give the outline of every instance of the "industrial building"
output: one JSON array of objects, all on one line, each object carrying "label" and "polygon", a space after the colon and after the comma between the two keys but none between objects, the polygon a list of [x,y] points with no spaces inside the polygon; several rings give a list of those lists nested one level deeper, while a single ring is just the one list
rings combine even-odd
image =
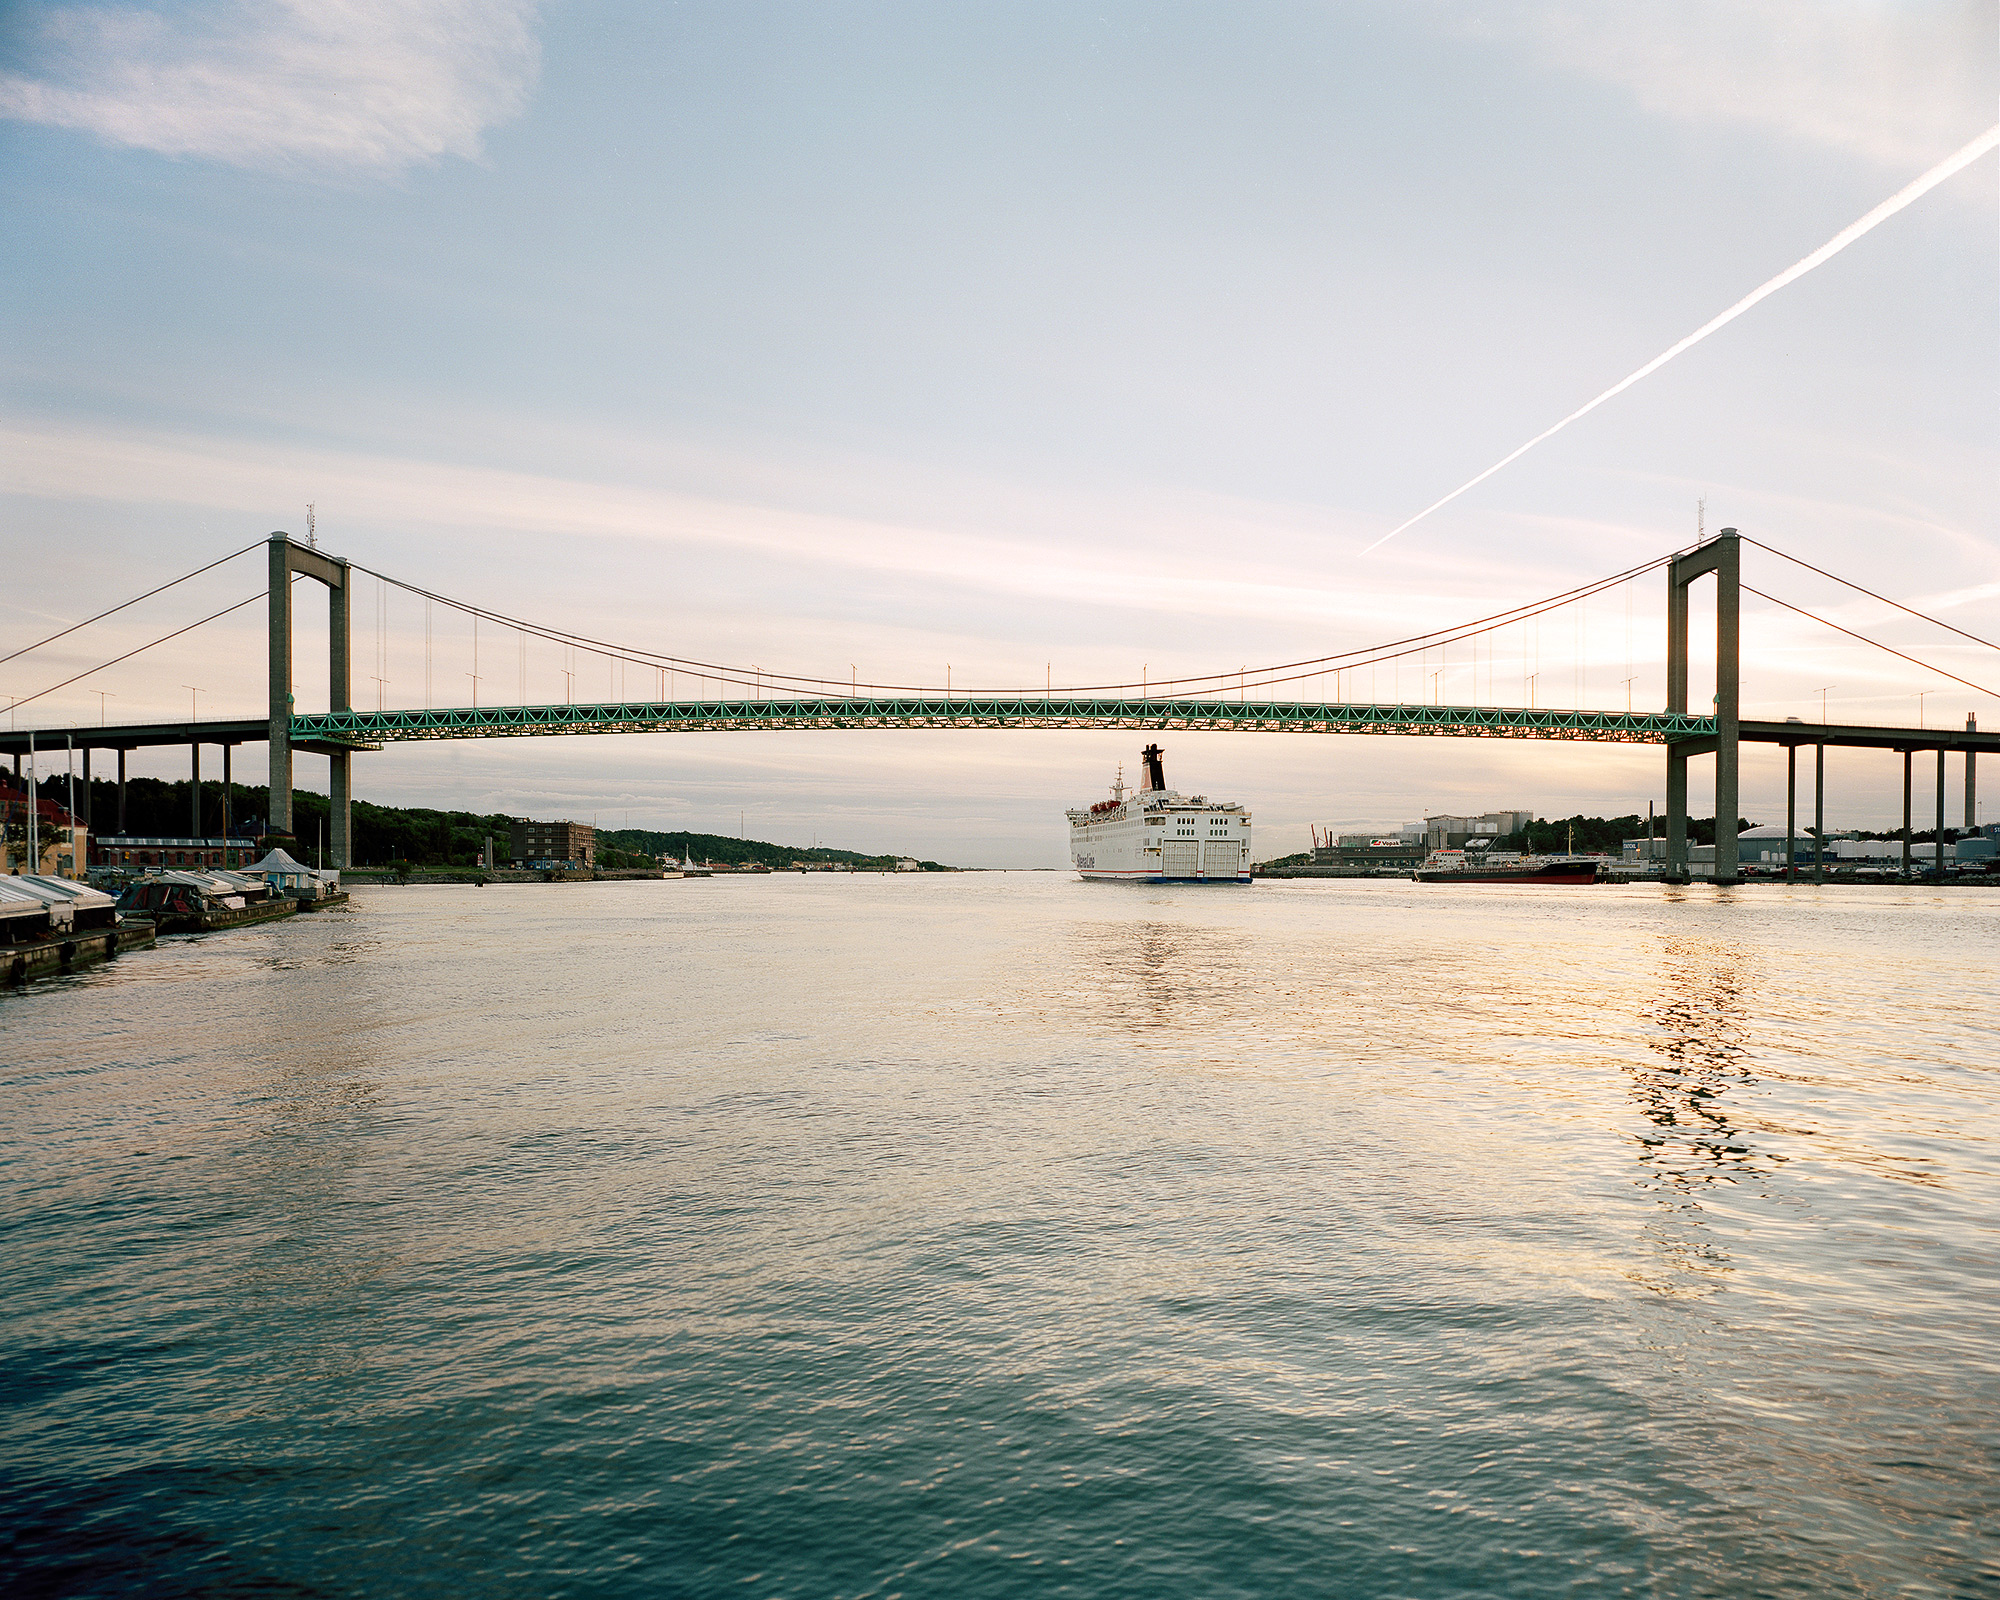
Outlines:
[{"label": "industrial building", "polygon": [[1313,866],[1416,868],[1435,849],[1464,849],[1469,842],[1489,841],[1517,832],[1535,818],[1531,810],[1498,810],[1475,816],[1442,814],[1427,817],[1421,822],[1373,832],[1335,834],[1332,829],[1313,828]]},{"label": "industrial building", "polygon": [[1312,865],[1331,867],[1359,867],[1411,869],[1422,865],[1426,853],[1421,840],[1399,840],[1390,836],[1352,836],[1357,842],[1344,838],[1332,846],[1315,848],[1312,853]]},{"label": "industrial building", "polygon": [[1516,833],[1535,819],[1533,811],[1516,809],[1492,811],[1476,816],[1467,816],[1443,814],[1425,817],[1422,829],[1422,840],[1427,850],[1462,849],[1468,844],[1483,839],[1490,840]]},{"label": "industrial building", "polygon": [[594,864],[595,852],[595,827],[569,821],[536,821],[514,820],[510,827],[510,855],[518,865],[529,868],[587,869]]}]

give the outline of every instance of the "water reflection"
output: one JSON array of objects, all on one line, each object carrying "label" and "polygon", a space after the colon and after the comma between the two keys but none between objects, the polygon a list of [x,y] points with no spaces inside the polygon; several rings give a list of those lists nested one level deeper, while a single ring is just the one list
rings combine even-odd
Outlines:
[{"label": "water reflection", "polygon": [[372,1289],[401,1259],[396,1219],[378,1215],[374,1226],[356,1227],[356,1216],[379,1211],[369,1185],[394,1125],[384,1106],[384,1070],[375,1052],[378,1017],[365,985],[348,990],[338,1013],[329,1014],[297,993],[293,970],[353,960],[344,940],[264,962],[269,1004],[253,1008],[243,1020],[253,1036],[239,1040],[243,1070],[236,1087],[246,1114],[242,1139],[224,1162],[227,1199],[244,1217],[241,1254],[223,1273],[235,1313],[265,1327],[290,1380],[344,1376],[367,1370],[374,1338],[365,1311]]},{"label": "water reflection", "polygon": [[1243,936],[1239,931],[1149,920],[1133,922],[1089,922],[1076,925],[1065,950],[1066,992],[1077,1011],[1098,1026],[1144,1035],[1198,1028],[1206,1030],[1244,1017],[1249,986],[1246,980]]},{"label": "water reflection", "polygon": [[1641,1187],[1654,1191],[1659,1208],[1647,1225],[1658,1269],[1632,1273],[1635,1279],[1664,1294],[1699,1297],[1718,1292],[1732,1267],[1728,1257],[1704,1230],[1700,1195],[1709,1184],[1760,1180],[1785,1158],[1755,1148],[1744,1128],[1740,1094],[1755,1083],[1747,1046],[1753,955],[1737,944],[1697,938],[1665,938],[1653,1001],[1642,1014],[1649,1025],[1648,1056],[1630,1065],[1631,1095],[1652,1131],[1639,1133]]}]

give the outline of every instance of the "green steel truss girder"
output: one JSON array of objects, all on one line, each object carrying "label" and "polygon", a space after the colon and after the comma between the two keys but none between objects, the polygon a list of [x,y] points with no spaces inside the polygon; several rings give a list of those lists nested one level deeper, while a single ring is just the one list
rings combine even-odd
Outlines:
[{"label": "green steel truss girder", "polygon": [[370,712],[355,710],[292,717],[291,739],[340,739],[391,742],[461,738],[708,730],[926,728],[1125,728],[1149,732],[1195,730],[1495,737],[1659,744],[1715,737],[1715,719],[1685,714],[1420,705],[1050,697],[836,698],[756,699],[490,707]]}]

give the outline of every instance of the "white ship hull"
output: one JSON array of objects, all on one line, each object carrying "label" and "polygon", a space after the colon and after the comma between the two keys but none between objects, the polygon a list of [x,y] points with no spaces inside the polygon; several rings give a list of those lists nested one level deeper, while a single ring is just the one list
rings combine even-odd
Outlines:
[{"label": "white ship hull", "polygon": [[1145,753],[1147,785],[1127,795],[1121,777],[1109,800],[1068,812],[1073,869],[1085,880],[1150,883],[1250,883],[1251,817],[1241,805],[1179,794],[1164,787],[1159,748],[1150,745]]},{"label": "white ship hull", "polygon": [[1233,876],[1224,871],[1212,877],[1202,869],[1189,876],[1169,876],[1162,871],[1147,869],[1099,869],[1078,865],[1079,876],[1090,881],[1153,883],[1191,882],[1198,883],[1234,883],[1249,884],[1253,880],[1248,870],[1238,870]]}]

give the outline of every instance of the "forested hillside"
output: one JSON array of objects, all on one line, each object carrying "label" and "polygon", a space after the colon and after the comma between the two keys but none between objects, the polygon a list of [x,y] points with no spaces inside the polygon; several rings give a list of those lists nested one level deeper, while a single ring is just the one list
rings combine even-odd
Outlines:
[{"label": "forested hillside", "polygon": [[[488,835],[503,862],[509,852],[509,817],[423,808],[381,806],[357,799],[352,806],[355,866],[374,866],[403,861],[420,866],[472,866],[479,863]],[[655,857],[670,851],[676,859],[690,851],[698,861],[785,867],[799,860],[879,868],[892,867],[896,858],[822,848],[807,848],[700,833],[666,833],[633,829],[601,829],[598,835],[602,867],[651,866]],[[203,780],[198,828],[191,808],[189,780],[129,779],[126,788],[126,834],[150,837],[222,836],[222,783]],[[309,861],[322,846],[329,802],[325,795],[295,788],[293,832]],[[231,804],[231,832],[251,838],[262,831],[269,799],[266,786],[235,784]],[[91,785],[93,832],[100,837],[116,832],[117,784],[99,777]],[[68,804],[69,779],[59,776],[43,778],[38,786],[43,799]],[[85,806],[81,778],[76,781],[76,809]],[[949,870],[926,861],[927,870]]]},{"label": "forested hillside", "polygon": [[[799,847],[696,832],[665,833],[635,829],[605,829],[598,834],[601,845],[651,856],[670,854],[676,861],[689,854],[697,861],[736,865],[757,864],[783,868],[797,862],[823,862],[877,869],[892,868],[897,857],[867,855],[838,849]],[[952,870],[928,861],[921,863],[925,870]]]}]

